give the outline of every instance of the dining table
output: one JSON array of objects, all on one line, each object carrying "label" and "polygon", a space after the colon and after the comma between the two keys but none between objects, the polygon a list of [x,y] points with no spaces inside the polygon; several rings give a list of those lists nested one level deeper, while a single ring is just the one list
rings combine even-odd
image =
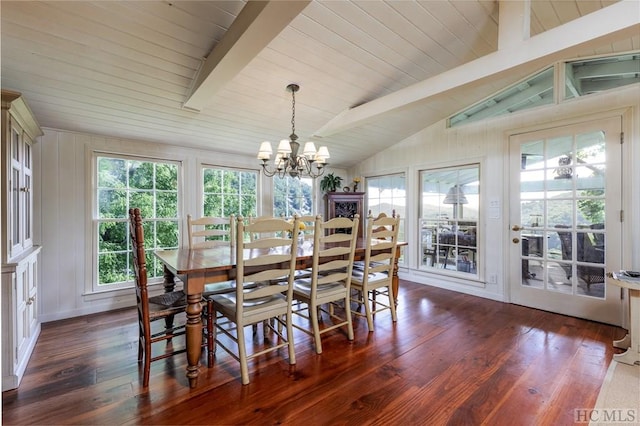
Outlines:
[{"label": "dining table", "polygon": [[[186,315],[186,335],[187,377],[191,388],[196,388],[199,371],[199,361],[201,356],[203,328],[202,317],[202,301],[205,284],[227,281],[235,278],[236,260],[236,248],[231,246],[220,246],[204,249],[192,249],[185,247],[167,250],[157,250],[153,253],[163,265],[164,285],[165,291],[173,291],[176,283],[176,276],[183,284],[183,290],[187,296]],[[313,250],[313,245],[311,241],[306,241],[297,248],[296,263],[296,269],[305,269],[312,266]],[[396,255],[392,280],[392,296],[396,306],[399,286],[398,269],[398,260],[402,246],[407,246],[407,242],[398,242],[396,246]],[[365,255],[366,243],[364,239],[360,238],[356,242],[355,260],[362,260]],[[372,240],[372,253],[375,253],[376,240]],[[253,256],[260,256],[259,250],[249,254]]]}]

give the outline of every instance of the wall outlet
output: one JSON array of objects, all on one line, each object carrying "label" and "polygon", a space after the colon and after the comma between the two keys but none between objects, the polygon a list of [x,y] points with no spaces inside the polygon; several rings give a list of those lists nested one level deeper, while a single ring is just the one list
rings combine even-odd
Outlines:
[{"label": "wall outlet", "polygon": [[497,282],[497,275],[495,274],[489,274],[488,277],[487,282],[490,284],[496,284]]}]

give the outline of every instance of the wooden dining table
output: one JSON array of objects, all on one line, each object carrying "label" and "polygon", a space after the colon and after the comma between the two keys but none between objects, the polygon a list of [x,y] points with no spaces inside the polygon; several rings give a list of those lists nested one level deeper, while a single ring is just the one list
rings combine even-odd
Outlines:
[{"label": "wooden dining table", "polygon": [[[172,291],[175,286],[175,277],[179,278],[183,284],[183,290],[187,296],[186,317],[186,344],[188,365],[186,374],[191,388],[196,387],[199,373],[199,361],[201,356],[203,327],[202,318],[202,295],[205,284],[225,281],[234,279],[236,264],[236,247],[222,246],[204,249],[190,249],[186,247],[169,250],[158,250],[153,253],[162,262],[164,269],[164,283],[165,291]],[[312,266],[313,246],[310,242],[306,242],[298,248],[296,269],[304,269]],[[397,303],[399,281],[397,273],[401,247],[406,246],[407,242],[398,242],[393,275],[392,288],[394,303]],[[364,259],[366,245],[363,239],[358,239],[356,247],[355,259],[360,260]]]}]

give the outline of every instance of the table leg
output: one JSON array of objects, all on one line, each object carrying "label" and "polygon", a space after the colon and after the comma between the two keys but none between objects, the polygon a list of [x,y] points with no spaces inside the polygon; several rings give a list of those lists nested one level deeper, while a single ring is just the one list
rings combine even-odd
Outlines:
[{"label": "table leg", "polygon": [[[175,287],[175,277],[173,273],[165,265],[163,269],[163,274],[164,280],[163,285],[166,293],[174,291]],[[173,328],[174,318],[173,316],[167,316],[165,319],[165,330],[169,330]]]},{"label": "table leg", "polygon": [[630,317],[629,332],[625,338],[614,342],[614,347],[623,348],[628,348],[623,354],[614,354],[613,359],[619,362],[632,365],[636,363],[640,362],[640,290],[633,289],[629,289],[629,311]]},{"label": "table leg", "polygon": [[202,310],[202,293],[204,289],[205,278],[204,273],[193,273],[183,276],[184,290],[187,295],[187,305],[185,310],[187,318],[185,328],[186,335],[187,365],[186,375],[189,380],[189,384],[191,388],[197,387],[197,380],[199,373],[199,361],[202,353],[203,333]]},{"label": "table leg", "polygon": [[190,387],[195,388],[197,384],[197,380],[199,373],[199,360],[201,355],[201,351],[203,335],[203,326],[201,317],[202,307],[201,303],[202,297],[201,293],[187,295],[187,301],[186,314],[187,318],[186,327],[186,335],[187,357],[188,365],[186,374],[189,380]]},{"label": "table leg", "polygon": [[165,265],[163,270],[164,284],[163,282],[164,288],[166,293],[174,291],[175,287],[175,277],[174,275]]}]

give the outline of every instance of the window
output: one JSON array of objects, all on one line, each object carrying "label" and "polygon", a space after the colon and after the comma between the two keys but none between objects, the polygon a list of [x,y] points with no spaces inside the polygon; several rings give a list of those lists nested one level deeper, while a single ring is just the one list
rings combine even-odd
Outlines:
[{"label": "window", "polygon": [[640,82],[640,53],[637,52],[632,54],[569,62],[565,63],[565,99],[583,96],[588,94],[601,92],[623,86]]},{"label": "window", "polygon": [[154,250],[164,248],[174,248],[178,246],[179,237],[178,218],[178,163],[135,158],[96,156],[97,187],[96,192],[97,218],[94,222],[96,235],[96,274],[94,291],[127,286],[133,281],[132,258],[128,230],[129,222],[128,208],[140,208],[144,223],[145,245],[147,252],[147,270],[149,278],[162,276],[162,267],[152,254]]},{"label": "window", "polygon": [[420,245],[421,269],[431,270],[435,269],[477,274],[478,251],[477,246],[479,215],[479,165],[475,164],[460,167],[420,171],[421,194]]},{"label": "window", "polygon": [[203,216],[224,217],[231,215],[247,217],[255,217],[257,214],[257,183],[258,175],[256,171],[227,169],[221,168],[203,167]]},{"label": "window", "polygon": [[449,118],[448,122],[449,127],[453,127],[485,119],[509,114],[526,109],[549,104],[554,103],[554,67],[551,67],[505,89],[491,97],[484,100]]},{"label": "window", "polygon": [[452,116],[448,120],[448,127],[452,127],[508,114],[526,109],[554,103],[555,93],[561,92],[554,82],[554,69],[564,67],[563,71],[564,79],[564,98],[559,101],[583,96],[588,94],[600,92],[640,82],[640,52],[632,52],[627,54],[621,55],[578,60],[554,65],[513,85],[486,99],[475,104]]},{"label": "window", "polygon": [[[395,212],[400,217],[398,241],[406,241],[405,234],[406,202],[405,177],[404,173],[386,175],[366,178],[366,204],[369,211],[374,218],[383,213],[390,216]],[[402,255],[399,262],[404,264],[404,255]],[[366,220],[366,218],[361,218],[361,220]]]},{"label": "window", "polygon": [[313,214],[313,179],[309,178],[295,178],[290,176],[286,176],[282,178],[275,176],[273,178],[274,185],[273,208],[273,215],[278,216],[291,217],[296,214],[299,215],[309,215]]}]

